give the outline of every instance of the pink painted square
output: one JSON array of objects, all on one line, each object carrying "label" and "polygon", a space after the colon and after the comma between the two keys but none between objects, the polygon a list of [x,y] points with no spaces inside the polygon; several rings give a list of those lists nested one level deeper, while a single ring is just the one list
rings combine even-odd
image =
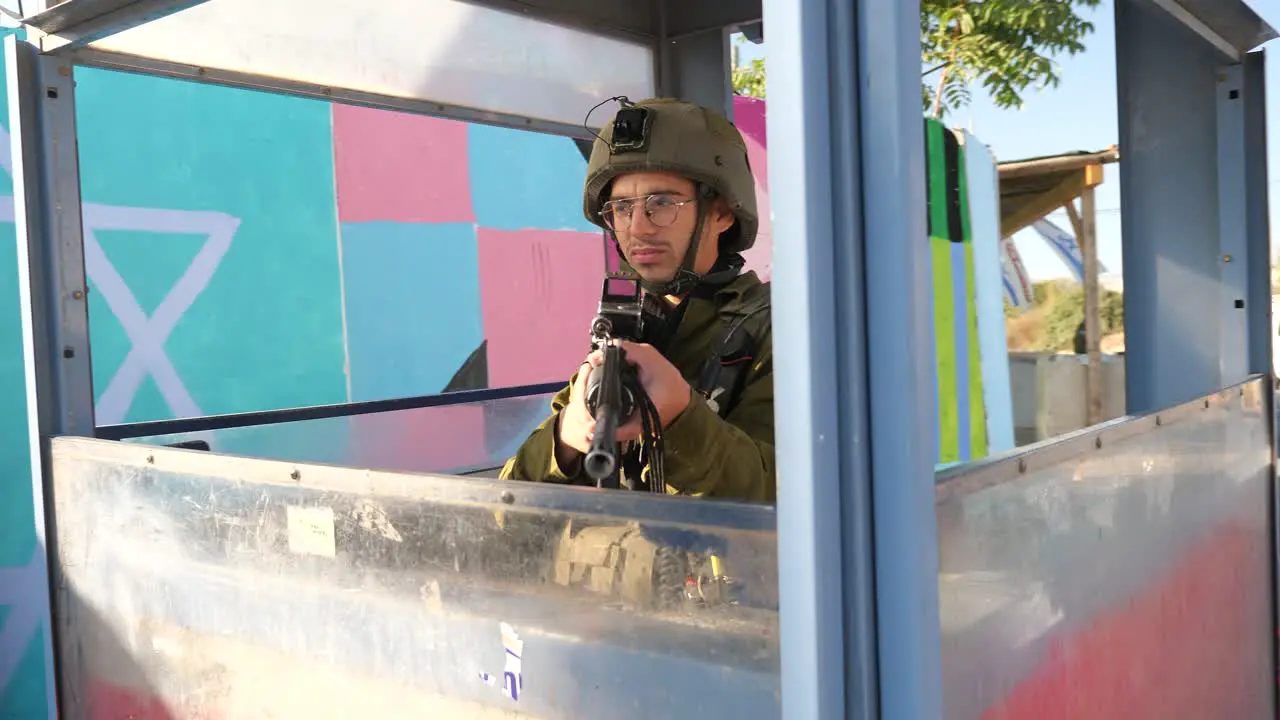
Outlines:
[{"label": "pink painted square", "polygon": [[499,387],[567,380],[589,352],[589,325],[598,304],[603,279],[604,257],[600,234],[569,231],[533,230],[506,231],[479,228],[477,232],[481,286],[481,297],[490,387]]},{"label": "pink painted square", "polygon": [[379,221],[434,223],[474,222],[469,176],[468,129],[467,123],[383,110],[336,104],[332,107],[337,201],[340,223]]},{"label": "pink painted square", "polygon": [[766,103],[761,99],[743,96],[734,96],[733,104],[734,123],[744,137],[752,139],[763,145],[767,144],[766,135]]},{"label": "pink painted square", "polygon": [[356,419],[351,424],[351,442],[356,461],[363,466],[375,467],[390,460],[397,470],[413,470],[425,472],[448,472],[489,462],[485,426],[484,406],[468,404],[433,407],[400,413],[376,413]]},{"label": "pink painted square", "polygon": [[425,450],[431,465],[430,471],[437,472],[457,471],[471,466],[487,464],[490,460],[486,447],[485,414],[483,405],[476,404],[438,407],[416,412],[409,416],[409,422],[402,423],[404,429],[395,436],[397,441],[403,444],[402,452],[422,454]]},{"label": "pink painted square", "polygon": [[764,145],[750,136],[745,136],[745,141],[754,176],[759,224],[756,241],[752,248],[743,253],[746,262],[745,269],[755,271],[763,282],[771,280],[772,264],[772,212],[767,180],[767,154]]},{"label": "pink painted square", "polygon": [[754,176],[757,199],[757,209],[760,221],[757,239],[753,247],[743,254],[746,261],[745,269],[755,271],[763,281],[771,280],[772,262],[772,231],[771,222],[772,214],[768,186],[767,140],[766,125],[766,103],[758,98],[734,96],[734,121],[745,141],[748,151],[748,158]]}]

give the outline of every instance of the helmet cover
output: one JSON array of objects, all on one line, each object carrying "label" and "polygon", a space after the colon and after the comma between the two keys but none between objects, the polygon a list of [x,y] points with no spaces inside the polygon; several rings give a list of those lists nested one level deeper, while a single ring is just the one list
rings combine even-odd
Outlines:
[{"label": "helmet cover", "polygon": [[604,193],[614,179],[624,174],[642,172],[662,172],[677,175],[707,186],[726,202],[737,223],[721,236],[720,251],[726,253],[741,253],[754,245],[759,225],[754,184],[745,143],[739,131],[723,114],[691,103],[672,99],[654,98],[623,105],[597,136],[589,160],[583,194],[584,214],[589,221],[605,229],[600,212],[605,200]]}]

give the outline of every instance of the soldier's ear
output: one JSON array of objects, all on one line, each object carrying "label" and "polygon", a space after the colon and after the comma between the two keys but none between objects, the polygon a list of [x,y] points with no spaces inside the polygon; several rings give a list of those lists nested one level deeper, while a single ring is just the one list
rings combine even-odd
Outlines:
[{"label": "soldier's ear", "polygon": [[722,198],[716,198],[712,204],[709,212],[707,221],[712,232],[712,237],[718,237],[723,233],[733,226],[736,221],[736,217],[730,209],[727,202]]}]

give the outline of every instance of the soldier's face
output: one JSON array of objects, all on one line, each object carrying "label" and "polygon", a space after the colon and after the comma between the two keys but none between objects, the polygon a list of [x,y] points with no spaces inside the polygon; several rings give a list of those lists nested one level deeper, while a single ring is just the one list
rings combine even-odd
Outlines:
[{"label": "soldier's face", "polygon": [[[612,224],[625,258],[641,277],[652,282],[660,283],[672,280],[684,260],[697,219],[694,182],[682,177],[665,173],[635,173],[618,177],[612,184],[607,211],[612,214]],[[717,258],[719,235],[733,225],[734,217],[722,201],[718,200],[712,204],[703,227],[693,269],[699,273],[708,272]]]}]

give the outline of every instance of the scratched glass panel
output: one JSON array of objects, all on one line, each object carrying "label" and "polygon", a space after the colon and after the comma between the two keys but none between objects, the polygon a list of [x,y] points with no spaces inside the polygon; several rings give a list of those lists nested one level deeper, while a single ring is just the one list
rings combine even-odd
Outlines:
[{"label": "scratched glass panel", "polygon": [[1268,530],[1270,452],[1265,381],[1259,380],[1154,417],[1134,419],[1037,446],[1028,452],[944,475],[937,488],[945,698],[948,718],[1019,717],[1273,717],[1271,536]]},{"label": "scratched glass panel", "polygon": [[56,438],[51,451],[58,524],[57,603],[62,680],[86,691],[68,697],[62,714],[75,717],[362,718],[609,718],[619,720],[683,717],[777,718],[780,713],[775,521],[772,507],[496,480],[405,474],[287,463],[80,438]]},{"label": "scratched glass panel", "polygon": [[211,451],[242,456],[298,462],[322,463],[361,468],[452,474],[467,473],[501,466],[537,426],[550,414],[551,394],[505,398],[468,403],[197,432],[137,438],[128,442],[160,446],[194,440],[208,441]]}]

